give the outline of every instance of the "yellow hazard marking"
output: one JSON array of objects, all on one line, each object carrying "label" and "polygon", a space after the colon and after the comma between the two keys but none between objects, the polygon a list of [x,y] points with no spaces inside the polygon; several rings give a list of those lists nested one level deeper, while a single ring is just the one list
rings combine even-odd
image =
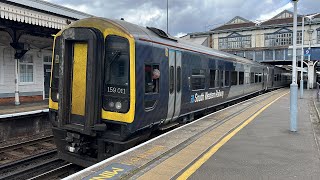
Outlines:
[{"label": "yellow hazard marking", "polygon": [[227,142],[236,134],[247,125],[252,121],[260,114],[271,105],[282,97],[288,94],[290,92],[287,92],[271,102],[262,108],[257,112],[249,118],[243,123],[229,134],[226,136],[214,146],[206,153],[200,158],[184,172],[176,179],[180,180],[184,180],[191,176],[194,172],[202,166],[212,155],[216,152]]},{"label": "yellow hazard marking", "polygon": [[124,171],[124,169],[112,167],[112,171],[105,171],[101,173],[97,176],[90,178],[90,180],[102,180],[112,178],[118,174],[118,172]]},{"label": "yellow hazard marking", "polygon": [[72,111],[71,109],[72,114],[74,114],[84,116],[85,112],[85,108],[86,88],[86,82],[87,62],[87,57],[88,45],[85,43],[75,43],[74,46],[73,64],[72,89]]},{"label": "yellow hazard marking", "polygon": [[161,151],[166,147],[164,146],[157,145],[152,148],[148,150],[143,153],[139,154],[136,156],[131,158],[126,161],[120,163],[127,165],[132,165],[137,162],[141,161],[143,159],[148,159],[148,157],[149,157],[160,151]]}]

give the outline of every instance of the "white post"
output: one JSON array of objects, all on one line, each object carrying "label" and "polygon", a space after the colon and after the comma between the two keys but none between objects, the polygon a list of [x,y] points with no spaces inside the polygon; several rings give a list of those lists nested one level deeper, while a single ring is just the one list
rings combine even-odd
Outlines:
[{"label": "white post", "polygon": [[301,52],[301,71],[300,75],[301,73],[300,84],[300,98],[303,98],[303,67],[304,51],[304,21],[305,17],[303,15],[302,20],[302,37]]},{"label": "white post", "polygon": [[19,96],[19,83],[18,85],[19,79],[18,70],[19,66],[18,68],[19,64],[19,59],[15,59],[15,67],[14,65],[15,69],[15,105],[20,105]]},{"label": "white post", "polygon": [[298,86],[296,82],[296,52],[297,34],[297,1],[299,0],[292,0],[294,4],[294,9],[293,28],[293,53],[292,68],[293,66],[292,73],[292,82],[290,86],[290,131],[295,132],[297,131],[297,96]]}]

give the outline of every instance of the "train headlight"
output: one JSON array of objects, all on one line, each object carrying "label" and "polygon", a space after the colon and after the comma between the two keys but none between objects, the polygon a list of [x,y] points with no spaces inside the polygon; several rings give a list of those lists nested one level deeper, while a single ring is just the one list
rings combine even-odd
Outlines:
[{"label": "train headlight", "polygon": [[113,103],[112,101],[108,103],[109,107],[113,108],[115,104],[114,105],[114,101]]},{"label": "train headlight", "polygon": [[115,104],[115,108],[119,110],[123,107],[122,106],[121,102],[116,102]]},{"label": "train headlight", "polygon": [[56,94],[56,99],[59,100],[59,93]]}]

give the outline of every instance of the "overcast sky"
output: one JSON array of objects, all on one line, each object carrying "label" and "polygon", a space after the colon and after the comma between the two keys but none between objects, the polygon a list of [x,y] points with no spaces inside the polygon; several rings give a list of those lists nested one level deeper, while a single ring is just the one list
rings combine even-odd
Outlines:
[{"label": "overcast sky", "polygon": [[[293,11],[293,6],[290,0],[169,0],[169,33],[174,36],[179,36],[191,32],[201,32],[223,24],[236,16],[240,16],[253,21],[269,19],[282,11],[286,9]],[[88,13],[97,16],[116,19],[124,18],[127,21],[144,26],[151,26],[166,30],[166,6],[167,8],[166,0],[45,0],[47,1]],[[320,0],[300,0],[298,3],[298,14],[309,14],[317,12],[320,12]]]}]

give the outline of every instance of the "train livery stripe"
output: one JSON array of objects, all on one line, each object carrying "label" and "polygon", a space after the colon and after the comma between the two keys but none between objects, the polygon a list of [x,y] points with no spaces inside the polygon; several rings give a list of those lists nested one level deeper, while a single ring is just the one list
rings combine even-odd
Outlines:
[{"label": "train livery stripe", "polygon": [[55,36],[54,39],[53,45],[52,60],[51,69],[50,84],[49,99],[49,108],[52,109],[58,110],[58,103],[53,101],[51,97],[51,91],[52,79],[53,75],[52,77],[54,62],[54,59],[55,55],[54,57],[55,51],[54,53],[55,49],[56,39],[58,36]]},{"label": "train livery stripe", "polygon": [[85,107],[86,87],[86,81],[87,63],[88,45],[85,43],[75,43],[74,45],[73,66],[72,87],[72,102],[71,113],[73,114],[80,115],[84,116],[85,112]]}]

